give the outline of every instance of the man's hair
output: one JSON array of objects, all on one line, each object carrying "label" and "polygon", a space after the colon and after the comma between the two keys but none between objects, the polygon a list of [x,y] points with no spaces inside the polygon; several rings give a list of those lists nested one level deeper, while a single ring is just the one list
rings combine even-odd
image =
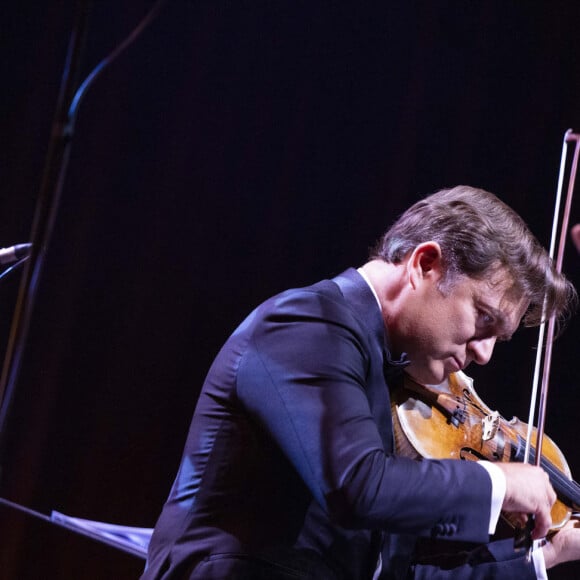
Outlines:
[{"label": "man's hair", "polygon": [[[451,283],[459,275],[465,275],[477,279],[483,279],[499,268],[505,268],[513,280],[512,290],[529,301],[530,306],[524,317],[524,325],[537,326],[544,317],[556,316],[561,322],[574,308],[577,302],[577,294],[570,282],[556,270],[546,251],[537,240],[519,215],[494,195],[484,190],[461,185],[450,189],[442,190],[429,196],[410,207],[381,238],[372,252],[371,258],[399,264],[417,245],[431,240],[440,244],[445,272],[444,280]],[[543,316],[544,298],[546,298],[545,311]]]}]

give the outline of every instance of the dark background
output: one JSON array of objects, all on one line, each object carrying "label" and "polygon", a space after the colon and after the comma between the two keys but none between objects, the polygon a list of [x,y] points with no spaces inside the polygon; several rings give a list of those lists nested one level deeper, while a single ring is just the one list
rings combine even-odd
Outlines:
[{"label": "dark background", "polygon": [[[53,509],[78,517],[152,528],[171,484],[203,377],[219,346],[249,310],[270,295],[288,287],[308,284],[364,262],[370,245],[409,203],[442,187],[463,183],[490,189],[519,211],[542,242],[549,242],[562,139],[566,128],[580,129],[579,2],[359,2],[172,0],[144,35],[104,73],[82,103],[60,208],[47,256],[7,430],[0,485],[1,495],[46,514]],[[0,9],[1,88],[0,93],[0,247],[28,241],[75,7],[73,1],[5,2]],[[0,578],[11,579],[138,578],[141,560],[0,506]],[[500,346],[490,367],[470,369],[479,393],[491,407],[526,420],[537,331],[520,331],[510,344]],[[573,472],[580,472],[577,426],[577,365],[580,324],[576,317],[556,345],[546,431],[561,446]],[[153,2],[102,0],[94,3],[84,60],[83,76],[133,28]],[[20,276],[0,282],[0,345],[4,352]],[[569,244],[563,269],[577,285],[580,281],[580,258]],[[580,563],[553,570],[551,578],[578,578]],[[573,223],[580,221],[580,203],[575,202]]]}]

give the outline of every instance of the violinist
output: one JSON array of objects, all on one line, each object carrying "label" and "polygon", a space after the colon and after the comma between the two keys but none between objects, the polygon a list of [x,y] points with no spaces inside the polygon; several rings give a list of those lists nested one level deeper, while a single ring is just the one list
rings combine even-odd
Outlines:
[{"label": "violinist", "polygon": [[[421,385],[436,385],[472,364],[487,364],[497,342],[509,340],[520,324],[538,325],[545,296],[547,315],[565,316],[575,301],[575,289],[553,267],[547,255],[518,215],[492,194],[463,185],[431,195],[409,208],[383,236],[366,264],[310,286],[284,292],[259,305],[233,333],[214,360],[201,391],[175,481],[155,528],[142,580],[163,579],[235,580],[240,579],[380,580],[411,578],[545,578],[547,569],[568,560],[580,558],[580,530],[570,524],[544,543],[551,521],[550,510],[557,497],[543,469],[528,464],[406,458],[395,454],[390,392],[408,376]],[[523,524],[533,515],[531,559],[526,550],[515,550],[513,539],[494,541],[493,534],[501,511]]]}]

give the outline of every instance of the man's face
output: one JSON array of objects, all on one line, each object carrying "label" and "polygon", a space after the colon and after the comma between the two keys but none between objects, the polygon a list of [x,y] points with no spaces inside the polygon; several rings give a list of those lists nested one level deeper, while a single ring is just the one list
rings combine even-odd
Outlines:
[{"label": "man's face", "polygon": [[450,373],[465,369],[473,360],[478,364],[486,364],[491,357],[496,341],[508,340],[518,327],[528,302],[509,293],[511,281],[504,269],[493,271],[481,281],[459,275],[443,293],[440,288],[441,273],[436,266],[420,276],[408,296],[393,333],[393,346],[398,353],[406,352],[410,361],[406,371],[418,382],[424,384],[440,384]]}]

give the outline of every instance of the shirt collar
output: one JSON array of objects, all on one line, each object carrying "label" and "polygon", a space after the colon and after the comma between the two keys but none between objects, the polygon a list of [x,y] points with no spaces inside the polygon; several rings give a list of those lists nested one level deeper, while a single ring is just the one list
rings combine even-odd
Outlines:
[{"label": "shirt collar", "polygon": [[367,275],[362,268],[358,268],[357,271],[362,277],[365,281],[369,287],[373,294],[382,313],[382,307],[378,296],[376,292]]}]

